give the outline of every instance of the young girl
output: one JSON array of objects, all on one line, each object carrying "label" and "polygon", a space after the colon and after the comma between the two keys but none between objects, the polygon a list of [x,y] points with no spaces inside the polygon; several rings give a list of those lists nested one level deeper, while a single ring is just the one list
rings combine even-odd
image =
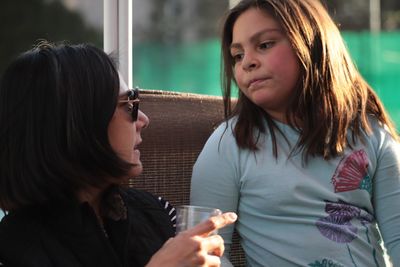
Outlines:
[{"label": "young girl", "polygon": [[[381,237],[395,267],[400,265],[400,145],[396,130],[377,95],[361,76],[353,64],[337,28],[320,2],[316,0],[243,0],[230,11],[225,20],[222,38],[224,102],[226,123],[221,124],[209,139],[194,166],[192,181],[191,204],[218,207],[224,211],[237,211],[239,219],[235,227],[240,235],[248,266],[385,266]],[[220,230],[228,252],[234,226]],[[232,81],[240,90],[236,105],[231,105]]]}]

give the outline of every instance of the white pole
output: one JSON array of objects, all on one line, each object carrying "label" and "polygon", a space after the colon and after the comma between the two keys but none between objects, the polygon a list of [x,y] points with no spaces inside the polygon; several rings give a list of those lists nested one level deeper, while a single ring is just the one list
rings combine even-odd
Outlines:
[{"label": "white pole", "polygon": [[103,41],[104,51],[107,53],[118,52],[118,0],[104,0],[104,22],[103,37]]},{"label": "white pole", "polygon": [[229,0],[229,8],[235,7],[234,6],[238,3],[239,3],[240,0]]},{"label": "white pole", "polygon": [[132,0],[104,0],[104,36],[103,40],[104,44],[104,51],[108,53],[112,52],[117,53],[119,62],[119,70],[122,76],[127,83],[129,87],[132,87],[132,10]]},{"label": "white pole", "polygon": [[129,87],[132,88],[132,68],[133,62],[132,39],[132,0],[119,0],[119,4],[118,8],[119,12],[119,36],[118,40],[120,68],[120,71],[124,79]]},{"label": "white pole", "polygon": [[371,32],[375,33],[379,33],[381,29],[381,5],[380,0],[370,0],[369,4],[370,12],[370,28]]}]

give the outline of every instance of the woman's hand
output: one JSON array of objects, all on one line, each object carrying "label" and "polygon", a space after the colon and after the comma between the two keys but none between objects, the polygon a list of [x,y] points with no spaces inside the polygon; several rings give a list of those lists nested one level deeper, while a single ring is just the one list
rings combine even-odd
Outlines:
[{"label": "woman's hand", "polygon": [[155,253],[146,267],[157,267],[161,266],[166,267],[188,267],[193,266],[216,267],[220,266],[220,258],[223,254],[224,250],[224,242],[221,236],[217,235],[208,235],[212,232],[236,221],[237,215],[231,212],[228,212],[221,215],[212,217],[190,229],[180,233],[176,237],[169,239],[157,253]]}]

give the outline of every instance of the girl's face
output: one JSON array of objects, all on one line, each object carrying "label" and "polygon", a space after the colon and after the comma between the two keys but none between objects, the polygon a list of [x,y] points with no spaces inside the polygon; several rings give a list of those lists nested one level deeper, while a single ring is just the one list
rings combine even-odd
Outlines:
[{"label": "girl's face", "polygon": [[242,13],[237,19],[233,26],[232,41],[230,49],[231,54],[235,63],[234,68],[234,73],[236,81],[241,91],[254,103],[262,108],[273,118],[285,122],[285,113],[290,104],[289,102],[297,84],[300,74],[300,65],[297,57],[286,35],[277,20],[266,12],[255,8],[251,8]]},{"label": "girl's face", "polygon": [[[120,102],[122,103],[118,103],[117,107],[111,120],[108,127],[108,133],[109,141],[113,149],[122,159],[135,165],[131,169],[129,173],[129,177],[138,176],[142,171],[142,164],[140,160],[140,151],[138,150],[138,146],[142,141],[141,134],[141,130],[145,128],[149,123],[149,119],[144,113],[139,110],[138,114],[137,121],[133,121],[130,110],[128,108],[128,103]],[[129,89],[120,75],[120,95],[119,100],[127,100],[128,98],[127,94]]]}]

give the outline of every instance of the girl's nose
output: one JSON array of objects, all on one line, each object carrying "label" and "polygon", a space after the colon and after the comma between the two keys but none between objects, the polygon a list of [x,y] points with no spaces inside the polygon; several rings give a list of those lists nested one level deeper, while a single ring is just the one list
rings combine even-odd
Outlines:
[{"label": "girl's nose", "polygon": [[140,130],[148,127],[150,121],[146,114],[139,110],[138,113],[138,118],[136,122],[136,126],[138,130]]},{"label": "girl's nose", "polygon": [[249,52],[245,54],[243,59],[242,66],[245,71],[251,71],[253,69],[257,68],[259,66],[259,62],[257,58],[251,53],[249,53]]}]

